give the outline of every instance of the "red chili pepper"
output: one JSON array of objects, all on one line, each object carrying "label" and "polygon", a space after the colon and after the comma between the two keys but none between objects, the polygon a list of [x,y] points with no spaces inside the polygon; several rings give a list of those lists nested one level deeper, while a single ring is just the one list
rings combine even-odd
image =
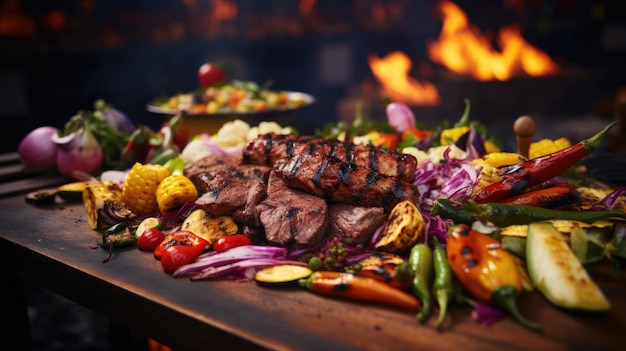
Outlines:
[{"label": "red chili pepper", "polygon": [[517,205],[527,205],[548,208],[555,208],[570,204],[575,203],[578,197],[575,191],[574,192],[575,187],[573,184],[565,183],[560,183],[553,186],[526,192],[500,201],[499,203]]},{"label": "red chili pepper", "polygon": [[503,167],[501,172],[502,180],[484,187],[473,196],[473,200],[478,203],[497,202],[506,198],[519,194],[525,189],[551,179],[561,174],[566,170],[572,167],[591,152],[597,148],[610,129],[616,125],[615,121],[591,138],[585,139],[576,144],[564,149],[544,156],[529,160],[513,166]]},{"label": "red chili pepper", "polygon": [[182,246],[197,247],[201,249],[200,253],[209,247],[209,242],[190,231],[181,230],[166,235],[159,245],[154,249],[154,258],[161,259],[163,254],[169,247],[174,246]]}]

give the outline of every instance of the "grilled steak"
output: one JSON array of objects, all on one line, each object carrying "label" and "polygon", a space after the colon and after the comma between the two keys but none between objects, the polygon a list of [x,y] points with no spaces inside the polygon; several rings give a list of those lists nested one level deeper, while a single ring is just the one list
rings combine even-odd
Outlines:
[{"label": "grilled steak", "polygon": [[305,154],[309,155],[318,153],[324,155],[333,157],[341,161],[355,164],[356,166],[368,168],[373,171],[392,176],[397,176],[406,181],[411,183],[414,179],[418,161],[414,156],[397,152],[393,150],[388,150],[370,145],[358,145],[329,138],[308,136],[282,135],[269,133],[260,136],[246,145],[243,151],[242,162],[271,166],[277,161],[282,158]]},{"label": "grilled steak", "polygon": [[272,173],[268,182],[267,196],[256,208],[261,222],[265,230],[266,239],[271,244],[288,247],[303,247],[312,246],[320,242],[325,235],[328,225],[328,205],[324,199],[287,186],[279,177]]},{"label": "grilled steak", "polygon": [[250,218],[253,207],[264,198],[266,189],[267,180],[271,171],[269,167],[253,165],[241,165],[237,166],[222,165],[215,166],[209,171],[193,175],[189,178],[196,186],[202,194],[196,201],[197,205],[201,206],[212,215],[231,215],[238,210],[239,220],[247,224],[257,223],[255,219]]},{"label": "grilled steak", "polygon": [[339,238],[343,243],[354,246],[366,243],[371,239],[374,233],[387,219],[387,215],[382,207],[360,207],[346,204],[336,203],[329,206],[329,229],[328,234]]},{"label": "grilled steak", "polygon": [[197,174],[209,171],[214,167],[218,166],[227,165],[235,166],[241,163],[242,158],[242,154],[235,155],[215,154],[211,154],[200,159],[185,166],[183,173],[185,176],[189,178]]},{"label": "grilled steak", "polygon": [[348,163],[342,162],[336,158],[319,154],[304,154],[281,159],[275,162],[274,171],[287,185],[297,188],[331,201],[345,203],[365,207],[384,207],[387,211],[403,200],[409,200],[418,204],[419,192],[413,184],[403,181],[399,178],[390,176]]}]

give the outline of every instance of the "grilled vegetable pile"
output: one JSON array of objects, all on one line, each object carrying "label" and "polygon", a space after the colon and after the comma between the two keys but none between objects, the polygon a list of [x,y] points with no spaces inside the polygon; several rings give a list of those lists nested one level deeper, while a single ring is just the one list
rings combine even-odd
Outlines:
[{"label": "grilled vegetable pile", "polygon": [[[133,245],[157,258],[168,275],[199,280],[226,278],[255,281],[265,288],[300,287],[323,296],[403,309],[415,314],[418,323],[441,329],[450,324],[449,310],[461,305],[474,308],[473,318],[487,325],[509,316],[533,331],[541,331],[540,321],[528,321],[516,303],[528,294],[542,294],[554,307],[600,313],[611,309],[611,304],[593,280],[593,264],[612,263],[618,274],[626,257],[626,191],[596,182],[577,169],[584,157],[598,148],[613,124],[577,144],[563,138],[533,142],[513,152],[504,150],[479,122],[470,119],[468,102],[462,118],[450,127],[447,122],[430,130],[417,129],[409,109],[395,104],[388,109],[388,123],[382,126],[359,119],[349,128],[342,124],[313,136],[301,136],[279,126],[262,134],[236,121],[223,127],[230,131],[241,125],[243,133],[223,133],[239,140],[228,145],[214,143],[220,135],[203,135],[188,144],[179,157],[164,163],[134,162],[117,180],[97,179],[78,184],[90,227],[102,234],[100,246],[108,250],[105,260],[113,265],[117,247]],[[57,191],[68,202],[75,198],[66,187]],[[526,132],[520,139],[533,137]]]}]

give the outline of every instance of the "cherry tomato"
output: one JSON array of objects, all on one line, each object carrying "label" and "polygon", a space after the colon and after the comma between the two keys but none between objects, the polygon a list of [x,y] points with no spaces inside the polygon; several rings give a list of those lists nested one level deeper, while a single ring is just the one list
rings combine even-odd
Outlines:
[{"label": "cherry tomato", "polygon": [[142,232],[137,240],[136,244],[138,249],[146,251],[151,251],[155,250],[158,245],[164,240],[165,234],[160,230],[156,228],[148,228]]},{"label": "cherry tomato", "polygon": [[183,245],[173,245],[168,247],[161,255],[161,263],[163,268],[166,273],[173,273],[177,269],[182,266],[190,263],[194,261],[198,256],[204,252],[204,247],[200,245],[191,246]]},{"label": "cherry tomato", "polygon": [[224,71],[219,68],[219,67],[212,63],[207,62],[200,66],[198,71],[198,75],[199,83],[201,87],[207,87],[213,85],[222,81],[226,80],[226,75]]},{"label": "cherry tomato", "polygon": [[213,246],[213,250],[217,252],[222,252],[235,247],[247,245],[251,245],[252,243],[249,237],[244,234],[231,234],[233,235],[228,235],[219,239]]},{"label": "cherry tomato", "polygon": [[154,249],[154,257],[158,259],[162,259],[162,255],[169,247],[174,246],[180,246],[199,247],[200,252],[204,251],[209,245],[209,242],[203,238],[200,237],[189,231],[181,230],[166,235],[159,245]]}]

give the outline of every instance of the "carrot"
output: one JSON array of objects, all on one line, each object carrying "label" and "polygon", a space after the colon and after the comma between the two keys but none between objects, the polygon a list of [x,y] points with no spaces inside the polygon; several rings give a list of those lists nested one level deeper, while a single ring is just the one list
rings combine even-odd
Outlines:
[{"label": "carrot", "polygon": [[354,300],[379,303],[398,307],[411,310],[417,310],[420,306],[419,300],[414,296],[409,293],[393,287],[388,284],[369,277],[355,275],[351,273],[330,271],[317,271],[306,279],[300,280],[300,285],[306,288],[310,291],[323,295]]}]

